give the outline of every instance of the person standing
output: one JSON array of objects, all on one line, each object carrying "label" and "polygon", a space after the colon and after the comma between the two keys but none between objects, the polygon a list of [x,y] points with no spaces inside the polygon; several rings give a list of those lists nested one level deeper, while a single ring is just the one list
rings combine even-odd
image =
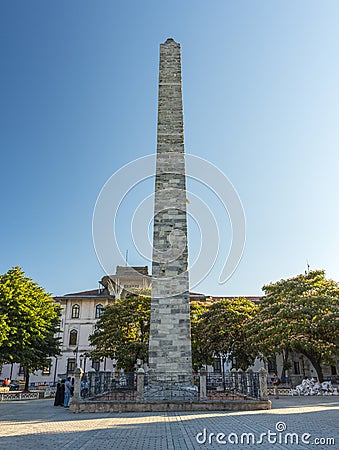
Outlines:
[{"label": "person standing", "polygon": [[65,386],[65,380],[61,380],[63,381],[57,383],[56,395],[55,396],[54,406],[63,406],[64,404]]},{"label": "person standing", "polygon": [[65,385],[65,390],[64,403],[64,407],[68,408],[69,406],[71,394],[73,387],[71,380],[71,377],[68,377],[66,382]]},{"label": "person standing", "polygon": [[279,397],[278,390],[278,386],[280,381],[277,374],[275,372],[274,375],[273,384],[272,382],[274,389],[274,395],[275,399],[278,399]]}]

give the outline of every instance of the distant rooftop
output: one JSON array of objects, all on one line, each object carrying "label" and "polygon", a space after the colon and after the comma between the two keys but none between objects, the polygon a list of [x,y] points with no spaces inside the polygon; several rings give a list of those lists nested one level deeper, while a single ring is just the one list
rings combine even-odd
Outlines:
[{"label": "distant rooftop", "polygon": [[63,298],[63,299],[72,298],[99,298],[97,297],[105,298],[110,297],[106,289],[100,288],[102,289],[96,289],[85,291],[70,293],[60,296],[55,296],[54,299],[57,300]]},{"label": "distant rooftop", "polygon": [[259,303],[262,297],[263,296],[245,296],[247,295],[241,296],[241,295],[239,296],[210,296],[211,301],[219,301],[223,299],[230,300],[240,298],[244,298],[255,303]]},{"label": "distant rooftop", "polygon": [[[115,296],[109,294],[108,283],[109,279],[117,281],[117,278],[121,278],[121,282],[125,278],[133,279],[140,277],[147,277],[148,280],[151,276],[148,271],[148,266],[134,266],[130,267],[126,266],[116,266],[116,275],[105,275],[100,281],[100,284],[104,287],[98,289],[76,292],[54,297],[55,299],[80,298],[111,298]],[[223,299],[230,300],[236,298],[244,298],[255,303],[259,303],[262,296],[211,296],[200,293],[193,292],[189,292],[191,301],[217,302]]]},{"label": "distant rooftop", "polygon": [[148,272],[148,266],[134,266],[130,267],[126,266],[116,266],[116,272],[115,276],[125,276],[138,275],[134,273],[137,272],[141,274],[142,275],[149,275]]}]

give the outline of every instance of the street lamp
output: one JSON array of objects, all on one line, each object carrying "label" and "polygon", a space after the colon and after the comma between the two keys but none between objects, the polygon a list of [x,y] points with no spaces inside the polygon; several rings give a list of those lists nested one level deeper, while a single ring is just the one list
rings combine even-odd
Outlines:
[{"label": "street lamp", "polygon": [[74,350],[73,352],[75,356],[75,369],[78,365],[78,360],[77,362],[78,358],[78,345]]},{"label": "street lamp", "polygon": [[58,356],[55,356],[55,360],[54,375],[53,383],[55,386],[56,380],[57,371],[58,361]]},{"label": "street lamp", "polygon": [[82,366],[82,359],[84,359],[84,366],[83,371],[86,372],[86,361],[89,356],[90,358],[90,353],[86,352],[80,355],[81,368]]}]

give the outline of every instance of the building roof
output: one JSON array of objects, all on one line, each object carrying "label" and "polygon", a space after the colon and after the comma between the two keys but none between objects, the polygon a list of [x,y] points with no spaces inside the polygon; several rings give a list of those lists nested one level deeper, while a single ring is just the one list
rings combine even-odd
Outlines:
[{"label": "building roof", "polygon": [[209,299],[212,301],[219,301],[224,299],[229,300],[240,298],[244,298],[255,303],[259,303],[262,297],[263,296],[249,296],[246,295],[242,296],[215,296],[207,297],[207,299]]},{"label": "building roof", "polygon": [[111,298],[112,296],[108,293],[106,289],[95,289],[93,290],[83,291],[72,293],[66,294],[62,296],[58,296],[54,297],[54,299],[58,299],[77,298]]},{"label": "building roof", "polygon": [[[92,290],[84,291],[66,294],[62,296],[57,296],[53,298],[56,300],[60,299],[91,298],[110,298],[115,297],[110,295],[106,289],[96,289]],[[189,293],[191,300],[212,302],[216,302],[222,300],[222,299],[231,300],[235,298],[244,298],[255,303],[259,303],[261,298],[260,296],[209,296],[204,294],[193,292]]]},{"label": "building roof", "polygon": [[111,276],[133,276],[137,271],[137,275],[144,275],[149,276],[148,270],[148,266],[116,266],[116,274]]}]

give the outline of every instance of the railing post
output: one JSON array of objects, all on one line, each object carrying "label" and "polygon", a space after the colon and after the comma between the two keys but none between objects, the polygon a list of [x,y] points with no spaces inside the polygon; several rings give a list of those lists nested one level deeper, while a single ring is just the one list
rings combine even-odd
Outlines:
[{"label": "railing post", "polygon": [[137,390],[136,401],[138,402],[142,402],[144,399],[144,382],[145,372],[143,368],[139,368],[137,371]]},{"label": "railing post", "polygon": [[99,374],[99,392],[97,393],[102,394],[105,390],[105,376],[106,372],[104,371],[100,371]]},{"label": "railing post", "polygon": [[232,368],[231,371],[231,384],[233,393],[235,392],[237,387],[236,380],[236,374],[237,372],[235,368]]},{"label": "railing post", "polygon": [[206,383],[207,373],[205,368],[202,368],[200,371],[200,400],[203,401],[207,400],[207,388]]},{"label": "railing post", "polygon": [[244,391],[243,379],[242,377],[243,371],[240,367],[237,372],[238,372],[238,391],[243,394],[247,394]]},{"label": "railing post", "polygon": [[104,392],[108,392],[110,390],[111,386],[112,375],[111,371],[106,370],[104,376]]},{"label": "railing post", "polygon": [[247,396],[251,397],[251,380],[252,370],[248,368],[246,371],[246,375],[247,389]]},{"label": "railing post", "polygon": [[267,372],[265,368],[263,367],[262,366],[259,370],[259,377],[260,395],[260,399],[263,400],[268,400],[267,378]]},{"label": "railing post", "polygon": [[96,372],[94,368],[90,368],[87,373],[88,377],[88,393],[89,397],[94,397],[95,395],[95,384]]},{"label": "railing post", "polygon": [[75,369],[74,376],[74,385],[73,398],[73,402],[78,403],[80,402],[81,398],[81,379],[83,374],[83,370],[79,367]]}]

